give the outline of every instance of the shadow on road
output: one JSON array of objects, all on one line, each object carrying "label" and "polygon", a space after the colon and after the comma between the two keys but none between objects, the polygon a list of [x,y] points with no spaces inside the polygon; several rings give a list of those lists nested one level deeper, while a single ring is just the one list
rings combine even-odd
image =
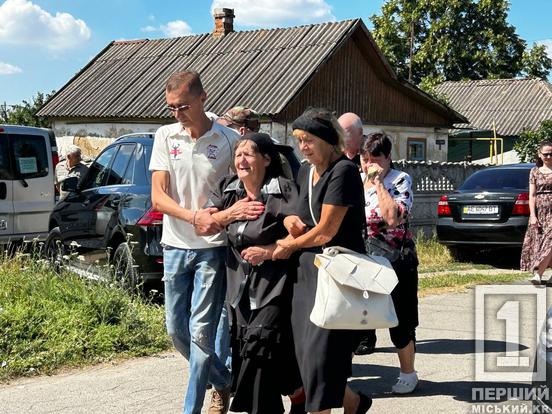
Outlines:
[{"label": "shadow on road", "polygon": [[[485,352],[500,352],[505,353],[506,351],[507,342],[490,340],[480,341],[476,341],[472,339],[434,339],[430,340],[425,340],[417,341],[416,346],[416,353],[435,354],[470,354],[475,353],[476,346],[476,342],[483,342],[481,349]],[[509,344],[518,347],[514,349],[524,350],[530,348],[523,344]]]},{"label": "shadow on road", "polygon": [[[476,342],[481,342],[471,339],[434,339],[430,340],[421,340],[416,342],[416,352],[426,354],[454,354],[458,355],[465,354],[475,354]],[[485,340],[482,348],[483,352],[488,352],[505,353],[508,343],[503,341]],[[383,353],[396,353],[396,349],[393,347],[376,348],[376,352]],[[516,349],[523,350],[530,348],[523,344],[516,344],[510,343],[510,345],[515,345]]]}]

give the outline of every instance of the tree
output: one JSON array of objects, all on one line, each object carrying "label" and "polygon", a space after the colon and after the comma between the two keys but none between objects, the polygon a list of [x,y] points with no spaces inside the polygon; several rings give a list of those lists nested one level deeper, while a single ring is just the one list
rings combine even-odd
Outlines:
[{"label": "tree", "polygon": [[532,162],[536,161],[537,151],[538,153],[538,147],[541,142],[546,140],[551,141],[552,139],[552,118],[541,122],[539,126],[536,130],[528,130],[521,133],[519,139],[514,144],[514,149],[518,155],[521,162]]},{"label": "tree", "polygon": [[[377,43],[400,77],[407,78],[417,84],[433,84],[437,79],[448,80],[503,78],[510,78],[518,76],[524,68],[524,53],[527,43],[517,35],[514,27],[506,21],[510,4],[505,0],[387,0],[382,7],[382,14],[370,17],[374,27],[372,32]],[[532,74],[543,73],[548,64],[542,55],[542,49],[533,50],[528,61],[532,63],[528,67]]]},{"label": "tree", "polygon": [[54,90],[49,94],[44,94],[40,92],[37,92],[36,96],[31,98],[31,102],[23,100],[21,104],[17,104],[10,107],[4,103],[4,104],[0,106],[0,122],[8,124],[22,125],[40,127],[50,127],[51,125],[49,121],[41,117],[38,117],[36,114],[45,103],[54,93]]},{"label": "tree", "polygon": [[552,59],[548,57],[545,45],[539,45],[533,44],[532,48],[524,52],[523,59],[523,72],[528,76],[546,79],[552,69]]}]

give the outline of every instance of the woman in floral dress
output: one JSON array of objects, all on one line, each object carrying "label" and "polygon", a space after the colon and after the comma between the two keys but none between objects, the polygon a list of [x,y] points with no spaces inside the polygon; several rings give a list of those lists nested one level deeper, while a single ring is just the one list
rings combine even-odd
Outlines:
[{"label": "woman in floral dress", "polygon": [[551,265],[552,260],[552,141],[544,141],[539,145],[538,158],[535,167],[530,171],[529,186],[529,202],[530,212],[529,225],[525,237],[522,251],[521,262],[521,270],[533,272],[531,282],[536,285],[540,285],[545,269]]}]

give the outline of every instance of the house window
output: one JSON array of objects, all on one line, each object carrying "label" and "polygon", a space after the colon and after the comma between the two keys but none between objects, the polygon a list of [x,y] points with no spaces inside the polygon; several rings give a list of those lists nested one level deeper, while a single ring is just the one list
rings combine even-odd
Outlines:
[{"label": "house window", "polygon": [[426,138],[407,138],[407,160],[412,161],[426,161]]}]

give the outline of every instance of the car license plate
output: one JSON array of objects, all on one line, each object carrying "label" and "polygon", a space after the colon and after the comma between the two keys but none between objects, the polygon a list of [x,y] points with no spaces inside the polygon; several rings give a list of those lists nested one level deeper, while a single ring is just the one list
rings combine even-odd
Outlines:
[{"label": "car license plate", "polygon": [[463,212],[464,214],[473,215],[488,215],[497,214],[498,212],[498,205],[469,205],[463,207]]}]

